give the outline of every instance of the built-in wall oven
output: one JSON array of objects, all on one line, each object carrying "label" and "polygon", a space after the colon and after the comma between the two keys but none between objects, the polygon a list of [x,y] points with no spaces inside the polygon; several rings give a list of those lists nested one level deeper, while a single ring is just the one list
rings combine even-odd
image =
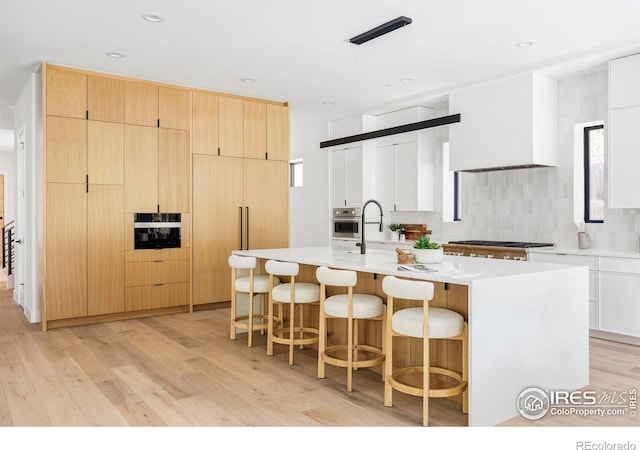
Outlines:
[{"label": "built-in wall oven", "polygon": [[333,210],[332,225],[333,229],[332,238],[361,238],[361,207],[354,207],[350,208],[344,207],[346,208],[334,208]]},{"label": "built-in wall oven", "polygon": [[134,213],[134,249],[148,249],[179,248],[181,245],[181,213]]}]

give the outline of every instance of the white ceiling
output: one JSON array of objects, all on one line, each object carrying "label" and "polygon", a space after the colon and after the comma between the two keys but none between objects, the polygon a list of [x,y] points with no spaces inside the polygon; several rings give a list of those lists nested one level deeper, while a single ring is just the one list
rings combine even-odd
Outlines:
[{"label": "white ceiling", "polygon": [[[384,105],[434,103],[440,95],[455,87],[522,71],[545,68],[549,74],[557,76],[601,66],[607,59],[640,51],[640,0],[225,0],[0,0],[0,128],[13,128],[12,108],[30,72],[36,71],[40,61],[256,97],[290,102],[296,112],[318,110],[333,118],[374,111]],[[359,46],[349,43],[350,38],[399,16],[410,17],[414,23]],[[163,23],[147,23],[139,17],[147,12],[165,17]],[[104,55],[109,51],[125,53],[126,58],[114,59]],[[517,41],[534,41],[532,48],[516,48]],[[257,79],[253,84],[242,83],[242,77]],[[404,77],[414,78],[412,82],[399,82]]]}]

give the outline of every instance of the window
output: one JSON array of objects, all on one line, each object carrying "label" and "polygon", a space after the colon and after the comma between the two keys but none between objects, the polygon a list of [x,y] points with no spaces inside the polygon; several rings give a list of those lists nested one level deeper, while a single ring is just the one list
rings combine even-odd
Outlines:
[{"label": "window", "polygon": [[459,172],[449,171],[449,144],[444,142],[443,147],[443,221],[448,222],[461,221],[461,176]]},{"label": "window", "polygon": [[290,161],[290,187],[299,187],[303,186],[303,161],[304,160],[300,159]]},{"label": "window", "polygon": [[603,125],[597,125],[584,127],[584,223],[603,223],[604,219],[604,129]]}]

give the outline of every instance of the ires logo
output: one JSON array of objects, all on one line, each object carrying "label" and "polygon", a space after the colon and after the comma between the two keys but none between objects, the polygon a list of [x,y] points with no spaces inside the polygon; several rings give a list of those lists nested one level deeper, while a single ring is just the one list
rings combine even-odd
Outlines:
[{"label": "ires logo", "polygon": [[632,420],[637,418],[637,389],[633,388],[626,391],[605,391],[599,392],[592,390],[579,390],[575,391],[557,390],[545,390],[535,387],[531,387],[522,391],[517,400],[517,408],[520,414],[527,419],[534,420],[540,419],[549,413],[553,415],[606,416],[621,416],[628,415]]}]

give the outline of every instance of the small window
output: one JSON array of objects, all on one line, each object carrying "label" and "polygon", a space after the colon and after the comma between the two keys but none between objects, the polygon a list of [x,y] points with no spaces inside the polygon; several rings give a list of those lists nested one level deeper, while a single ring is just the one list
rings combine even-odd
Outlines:
[{"label": "small window", "polygon": [[303,186],[303,161],[304,160],[300,159],[290,161],[290,187],[299,187]]},{"label": "small window", "polygon": [[604,223],[604,128],[602,124],[596,126],[589,126],[584,128],[584,219],[585,223]]},{"label": "small window", "polygon": [[459,172],[449,171],[449,143],[443,143],[443,184],[442,188],[443,196],[443,221],[448,222],[461,221],[461,176]]}]

